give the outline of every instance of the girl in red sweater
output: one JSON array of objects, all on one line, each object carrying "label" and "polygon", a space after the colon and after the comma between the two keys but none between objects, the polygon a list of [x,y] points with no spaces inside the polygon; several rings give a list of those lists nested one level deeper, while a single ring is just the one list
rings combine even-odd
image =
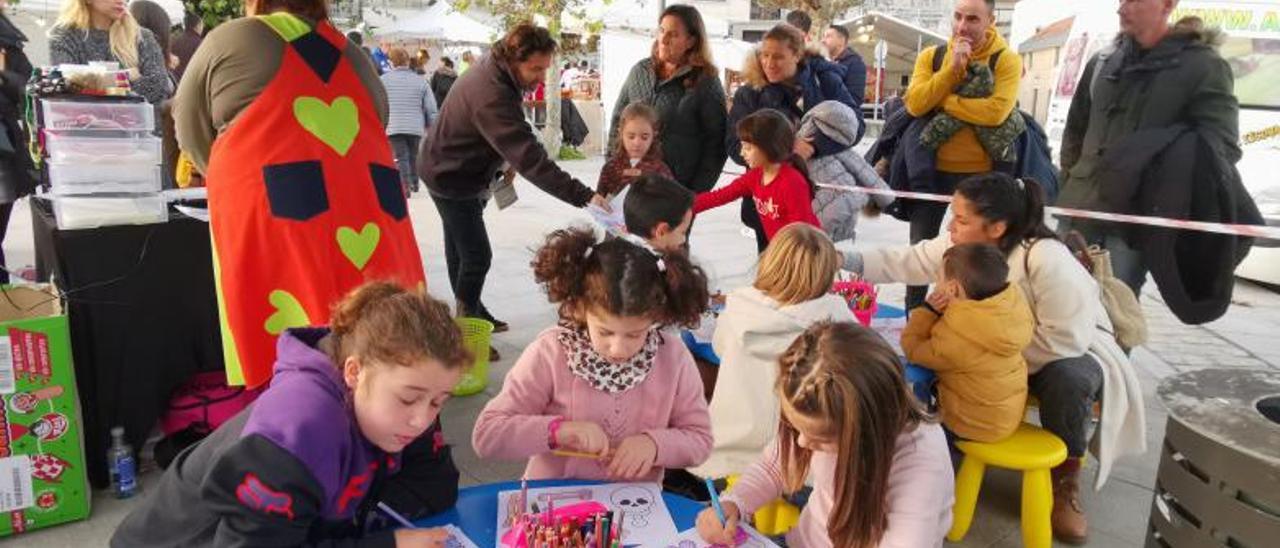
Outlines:
[{"label": "girl in red sweater", "polygon": [[736,129],[741,142],[742,154],[749,167],[749,171],[728,185],[696,197],[694,207],[695,214],[750,196],[754,201],[767,237],[770,241],[780,229],[791,223],[801,222],[822,228],[812,208],[814,189],[802,160],[792,153],[795,140],[794,128],[784,115],[772,109],[765,109],[748,116],[739,123]]}]

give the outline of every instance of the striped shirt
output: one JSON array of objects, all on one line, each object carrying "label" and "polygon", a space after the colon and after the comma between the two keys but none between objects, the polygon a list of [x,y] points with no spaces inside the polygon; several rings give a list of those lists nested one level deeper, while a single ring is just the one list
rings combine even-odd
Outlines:
[{"label": "striped shirt", "polygon": [[407,68],[398,67],[383,74],[381,78],[387,94],[389,106],[389,116],[386,128],[387,135],[405,134],[421,136],[425,133],[425,129],[434,121],[438,113],[436,102],[425,77]]}]

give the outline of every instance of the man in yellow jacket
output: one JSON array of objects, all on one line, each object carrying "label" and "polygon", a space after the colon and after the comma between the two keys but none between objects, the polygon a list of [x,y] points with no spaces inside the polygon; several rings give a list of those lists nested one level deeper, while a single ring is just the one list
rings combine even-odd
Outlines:
[{"label": "man in yellow jacket", "polygon": [[[953,17],[953,33],[940,64],[933,57],[940,52],[938,47],[926,49],[918,56],[912,77],[904,99],[906,108],[913,117],[923,117],[935,112],[943,112],[972,126],[998,127],[1015,111],[1022,70],[1021,58],[995,30],[995,0],[956,0]],[[994,164],[971,127],[964,127],[938,148],[933,192],[950,196],[958,182],[970,176],[991,171]],[[947,209],[946,203],[916,201],[909,204],[911,244],[936,237]],[[971,64],[990,66],[994,74],[994,91],[988,98],[962,98],[956,90],[964,84]],[[928,287],[908,287],[907,308],[914,308],[923,302]]]}]

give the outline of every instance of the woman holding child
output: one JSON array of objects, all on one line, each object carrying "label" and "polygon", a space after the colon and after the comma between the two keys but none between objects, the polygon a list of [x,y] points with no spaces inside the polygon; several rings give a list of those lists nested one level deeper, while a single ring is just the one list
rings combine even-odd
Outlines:
[{"label": "woman holding child", "polygon": [[[757,50],[746,62],[744,69],[745,84],[735,93],[729,116],[729,128],[736,128],[741,120],[760,110],[771,109],[781,112],[794,124],[798,124],[803,115],[824,101],[837,101],[855,110],[860,108],[854,101],[843,81],[843,72],[840,67],[805,49],[803,34],[797,28],[781,23],[766,33]],[[847,147],[819,134],[814,139],[796,140],[794,152],[803,160],[835,153]],[[742,201],[742,221],[756,232],[758,249],[761,253],[768,244],[752,199]],[[740,165],[747,166],[746,159],[742,156],[740,139],[736,130],[724,133],[725,145],[731,158]]]},{"label": "woman holding child", "polygon": [[618,139],[624,110],[634,102],[646,103],[656,109],[660,119],[658,140],[661,144],[661,155],[679,183],[695,192],[704,192],[714,188],[726,160],[723,137],[726,132],[725,94],[713,64],[704,24],[696,8],[685,5],[674,5],[665,9],[660,17],[658,35],[653,44],[651,57],[639,61],[632,69],[623,85],[611,117],[609,142],[614,143]]},{"label": "woman holding child", "polygon": [[1102,401],[1102,415],[1098,430],[1099,487],[1105,480],[1116,456],[1145,452],[1145,422],[1140,391],[1129,360],[1114,340],[1111,323],[1100,301],[1098,286],[1065,245],[1055,239],[1052,231],[1044,223],[1043,191],[1035,181],[1015,179],[1000,172],[968,178],[958,185],[951,208],[953,215],[948,234],[907,247],[884,248],[846,255],[844,268],[860,273],[871,282],[893,282],[923,285],[940,279],[946,252],[955,245],[983,242],[1000,248],[1008,262],[1008,282],[1020,288],[1030,306],[1035,323],[1032,341],[1023,353],[1029,370],[1028,393],[1039,400],[1040,423],[1067,443],[1069,459],[1053,470],[1054,488],[1053,528],[1056,536],[1065,541],[1083,541],[1088,528],[1078,496],[1078,480],[1089,437],[1087,433],[1094,401]]}]

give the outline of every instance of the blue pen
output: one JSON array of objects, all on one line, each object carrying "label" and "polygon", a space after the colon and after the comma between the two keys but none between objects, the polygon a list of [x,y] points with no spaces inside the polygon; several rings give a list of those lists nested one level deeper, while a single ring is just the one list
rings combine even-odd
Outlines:
[{"label": "blue pen", "polygon": [[708,478],[704,480],[709,493],[712,505],[723,527],[726,522],[726,517],[717,492],[711,479]]}]

